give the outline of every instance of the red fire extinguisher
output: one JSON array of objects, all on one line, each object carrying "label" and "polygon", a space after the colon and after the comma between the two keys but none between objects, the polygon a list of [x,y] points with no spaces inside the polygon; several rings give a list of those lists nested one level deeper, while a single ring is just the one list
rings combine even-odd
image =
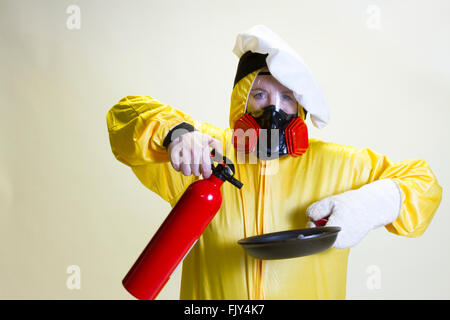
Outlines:
[{"label": "red fire extinguisher", "polygon": [[214,149],[211,154],[212,162],[219,162],[217,166],[212,165],[212,175],[207,179],[199,180],[191,184],[186,190],[134,264],[122,282],[125,289],[135,297],[141,299],[154,300],[165,285],[176,268],[196,242],[220,208],[222,200],[220,189],[225,180],[240,188],[244,185],[233,177],[235,170],[234,166],[230,160],[220,155],[214,155]]}]

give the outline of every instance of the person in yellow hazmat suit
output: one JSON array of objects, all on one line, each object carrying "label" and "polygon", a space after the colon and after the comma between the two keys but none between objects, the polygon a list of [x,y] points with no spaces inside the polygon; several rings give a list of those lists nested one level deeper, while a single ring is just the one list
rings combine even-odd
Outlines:
[{"label": "person in yellow hazmat suit", "polygon": [[[209,153],[213,147],[233,161],[236,167],[235,177],[245,185],[241,190],[227,183],[222,186],[223,203],[219,211],[183,262],[180,299],[345,299],[347,263],[350,248],[358,244],[370,230],[383,226],[390,232],[401,236],[418,237],[425,231],[440,203],[442,190],[428,164],[419,159],[394,162],[383,155],[366,148],[361,149],[308,138],[305,122],[307,115],[315,127],[322,128],[328,123],[328,108],[322,92],[300,57],[282,40],[265,26],[256,26],[239,34],[233,51],[240,58],[231,96],[229,128],[225,130],[194,120],[186,113],[161,102],[150,96],[127,96],[111,108],[107,115],[107,123],[112,151],[117,159],[128,166],[144,185],[174,206],[189,185],[196,180],[209,177],[211,170]],[[328,218],[327,226],[340,226],[341,230],[333,247],[322,253],[299,258],[276,260],[259,260],[251,257],[236,243],[239,239],[271,232],[305,228],[321,218]]]}]

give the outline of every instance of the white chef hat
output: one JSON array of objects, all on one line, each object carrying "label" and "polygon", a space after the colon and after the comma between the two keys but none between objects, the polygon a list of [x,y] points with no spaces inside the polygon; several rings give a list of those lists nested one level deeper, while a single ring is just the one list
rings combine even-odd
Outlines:
[{"label": "white chef hat", "polygon": [[315,127],[322,128],[327,125],[329,118],[328,106],[323,93],[321,89],[313,78],[311,73],[299,55],[285,42],[281,38],[266,27],[262,25],[258,25],[238,34],[233,51],[240,59],[247,52],[252,52],[266,55],[266,63],[269,70],[274,77],[283,85],[293,91],[295,97],[298,101],[310,115],[311,120]]}]

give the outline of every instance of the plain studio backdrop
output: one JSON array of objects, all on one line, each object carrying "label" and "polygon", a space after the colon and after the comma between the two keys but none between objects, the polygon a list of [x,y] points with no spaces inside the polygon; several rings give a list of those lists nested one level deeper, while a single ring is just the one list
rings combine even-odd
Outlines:
[{"label": "plain studio backdrop", "polygon": [[[315,129],[309,120],[310,136],[337,143],[370,148],[396,161],[420,157],[428,162],[443,188],[443,200],[431,224],[422,237],[411,239],[390,234],[383,227],[372,232],[350,252],[347,288],[347,299],[450,299],[449,201],[450,171],[449,130],[450,108],[450,3],[446,1],[260,1],[33,1],[1,0],[0,5],[0,147],[0,299],[134,299],[122,288],[121,281],[140,253],[170,211],[170,206],[140,183],[130,169],[115,159],[110,148],[106,124],[106,112],[125,95],[150,95],[187,113],[198,120],[227,129],[230,96],[238,59],[232,52],[236,34],[256,24],[264,24],[280,35],[300,54],[323,89],[330,107],[331,119],[329,126],[322,130]],[[178,268],[158,299],[179,299],[180,273]]]}]

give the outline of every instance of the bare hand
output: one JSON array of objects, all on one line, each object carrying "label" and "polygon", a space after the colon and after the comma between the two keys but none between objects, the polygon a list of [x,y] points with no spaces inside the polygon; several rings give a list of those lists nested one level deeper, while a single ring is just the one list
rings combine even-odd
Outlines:
[{"label": "bare hand", "polygon": [[172,166],[177,171],[181,171],[186,176],[193,174],[200,177],[200,173],[204,178],[210,178],[211,172],[210,147],[222,153],[222,145],[220,141],[206,134],[204,134],[198,131],[193,131],[180,136],[170,143],[168,150]]}]

